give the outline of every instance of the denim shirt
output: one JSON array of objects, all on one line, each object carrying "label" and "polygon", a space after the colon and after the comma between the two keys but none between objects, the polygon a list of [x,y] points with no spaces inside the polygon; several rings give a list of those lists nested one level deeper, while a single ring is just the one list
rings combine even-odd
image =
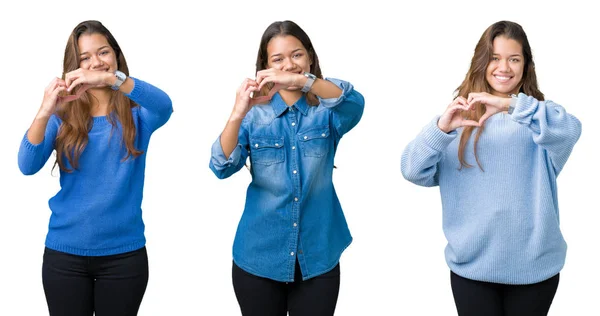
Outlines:
[{"label": "denim shirt", "polygon": [[364,98],[349,82],[327,78],[344,91],[339,98],[321,99],[319,106],[309,106],[304,94],[293,106],[287,106],[277,92],[268,105],[256,105],[248,112],[241,125],[237,145],[228,160],[224,154],[218,138],[212,147],[212,156],[209,166],[218,178],[226,178],[243,168],[249,155],[251,164],[250,170],[252,181],[248,188],[244,212],[239,223],[233,247],[233,260],[240,268],[254,275],[283,282],[294,282],[295,260],[299,262],[304,280],[326,273],[338,264],[341,254],[352,240],[343,212],[332,182],[332,176],[335,152],[341,137],[360,121],[364,107]]}]

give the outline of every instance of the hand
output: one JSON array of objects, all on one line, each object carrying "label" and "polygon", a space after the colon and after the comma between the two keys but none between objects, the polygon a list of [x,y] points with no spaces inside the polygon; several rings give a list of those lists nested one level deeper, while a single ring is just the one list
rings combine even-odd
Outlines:
[{"label": "hand", "polygon": [[281,85],[284,89],[290,88],[301,89],[303,86],[302,79],[306,77],[301,74],[294,73],[286,71],[278,70],[274,68],[258,71],[256,77],[256,82],[259,84],[258,89],[262,89],[265,84],[269,83],[273,83]]},{"label": "hand", "polygon": [[469,93],[468,98],[468,104],[472,107],[479,103],[485,106],[486,110],[482,117],[480,118],[479,122],[480,126],[490,117],[495,114],[507,110],[510,104],[511,98],[506,98],[497,96],[484,92],[477,93]]},{"label": "hand", "polygon": [[467,101],[464,97],[459,96],[453,100],[453,101],[447,108],[438,121],[438,126],[443,132],[448,133],[454,130],[459,127],[468,126],[480,126],[478,122],[471,120],[465,119],[463,116],[463,112],[472,110],[473,108]]},{"label": "hand", "polygon": [[91,88],[105,87],[109,85],[107,81],[110,77],[114,77],[114,75],[108,72],[102,71],[95,71],[80,68],[65,74],[65,81],[67,89],[69,92],[79,85],[87,84]]},{"label": "hand", "polygon": [[253,106],[258,104],[265,103],[271,100],[271,99],[276,92],[283,87],[279,84],[275,84],[271,90],[270,90],[268,95],[264,96],[251,97],[251,95],[260,92],[259,85],[255,80],[246,78],[238,89],[236,95],[236,99],[232,116],[234,118],[243,118]]},{"label": "hand", "polygon": [[65,92],[67,88],[65,81],[59,78],[54,78],[46,88],[44,94],[44,96],[41,107],[38,113],[37,118],[47,118],[51,116],[56,110],[59,105],[73,101],[79,98],[90,86],[88,85],[84,85],[79,89],[75,95],[65,95],[61,96],[60,94]]}]

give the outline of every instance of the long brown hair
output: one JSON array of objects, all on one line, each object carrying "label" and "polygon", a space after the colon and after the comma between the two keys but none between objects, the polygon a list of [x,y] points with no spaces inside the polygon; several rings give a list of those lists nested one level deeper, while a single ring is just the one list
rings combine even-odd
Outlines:
[{"label": "long brown hair", "polygon": [[[501,36],[514,40],[521,44],[524,58],[524,70],[522,79],[520,85],[520,91],[539,100],[544,100],[544,94],[539,90],[532,53],[526,34],[521,26],[515,22],[505,21],[500,21],[493,24],[486,29],[476,46],[469,70],[464,80],[455,92],[457,96],[461,96],[467,98],[469,93],[474,92],[486,92],[491,93],[492,89],[486,79],[486,73],[487,67],[493,55],[493,42],[496,37]],[[471,126],[465,126],[462,133],[459,144],[458,155],[461,166],[468,168],[473,166],[466,162],[464,152],[469,139],[475,127]],[[468,111],[466,119],[477,121],[482,117],[486,110],[485,105],[479,104],[474,111]],[[477,155],[477,145],[484,128],[483,124],[477,131],[474,142],[474,153],[477,164],[481,170],[483,170]]]},{"label": "long brown hair", "polygon": [[[288,20],[284,21],[277,21],[268,26],[262,36],[258,52],[256,63],[256,72],[267,69],[268,57],[267,50],[267,46],[270,40],[275,37],[289,35],[293,36],[299,40],[307,51],[311,62],[310,73],[313,74],[318,78],[323,79],[318,58],[311,41],[307,34],[294,22]],[[308,105],[318,105],[319,102],[317,97],[312,93],[308,92],[306,97]],[[273,84],[268,84],[260,91],[259,95],[267,95]]]},{"label": "long brown hair", "polygon": [[[58,108],[56,114],[62,121],[56,140],[56,157],[55,166],[58,165],[63,172],[73,172],[66,166],[65,157],[72,168],[77,169],[79,158],[88,143],[88,132],[92,129],[93,119],[91,115],[91,100],[94,96],[87,90],[80,98]],[[80,68],[80,51],[78,45],[78,40],[81,35],[100,34],[106,37],[107,41],[114,51],[117,59],[117,69],[129,76],[127,63],[118,43],[110,32],[101,22],[91,20],[82,22],[75,27],[69,38],[65,49],[63,67],[63,80],[66,73]],[[122,93],[118,91],[112,91],[109,105],[107,118],[114,128],[118,119],[122,127],[123,141],[127,151],[123,161],[131,157],[135,158],[144,153],[133,146],[136,135],[136,131],[132,116],[131,109],[137,105]]]}]

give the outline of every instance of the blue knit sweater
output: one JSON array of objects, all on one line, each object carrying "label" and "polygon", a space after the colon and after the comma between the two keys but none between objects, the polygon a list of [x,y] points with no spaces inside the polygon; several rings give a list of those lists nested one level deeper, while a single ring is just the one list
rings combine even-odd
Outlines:
[{"label": "blue knit sweater", "polygon": [[[59,251],[84,256],[99,256],[117,254],[135,250],[145,246],[144,227],[141,207],[143,191],[145,163],[150,137],[155,130],[167,122],[172,112],[171,100],[162,90],[133,77],[134,89],[127,96],[139,105],[132,109],[133,120],[136,128],[135,148],[145,153],[134,159],[122,160],[125,156],[126,150],[122,142],[122,128],[118,121],[114,128],[105,116],[93,118],[93,126],[89,133],[89,141],[79,160],[79,168],[71,173],[60,172],[60,191],[49,202],[51,213],[48,233],[46,239],[46,247]],[[47,125],[43,142],[35,145],[29,142],[26,132],[19,149],[18,162],[20,170],[27,175],[34,174],[42,168],[55,148],[55,140],[62,121],[53,114]]]},{"label": "blue knit sweater", "polygon": [[540,101],[521,93],[517,100],[513,114],[497,113],[487,120],[478,144],[478,156],[484,171],[477,167],[473,151],[474,131],[465,150],[466,161],[476,167],[459,169],[458,148],[462,128],[446,134],[437,127],[437,117],[427,125],[417,137],[408,145],[403,153],[401,167],[404,177],[413,183],[424,186],[440,186],[443,212],[443,229],[448,242],[445,252],[446,262],[453,272],[468,279],[506,284],[533,284],[547,279],[558,273],[564,265],[567,247],[560,230],[556,179],[566,162],[581,133],[581,124],[577,118],[565,112],[564,108],[551,101]]}]

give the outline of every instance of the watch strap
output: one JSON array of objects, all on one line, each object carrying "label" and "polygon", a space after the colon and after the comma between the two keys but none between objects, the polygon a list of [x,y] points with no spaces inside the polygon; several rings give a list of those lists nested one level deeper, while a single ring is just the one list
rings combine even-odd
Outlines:
[{"label": "watch strap", "polygon": [[303,88],[300,90],[305,93],[310,91],[311,88],[314,83],[315,80],[317,79],[315,75],[311,74],[312,73],[305,72],[304,75],[307,79],[306,83],[305,83]]}]

